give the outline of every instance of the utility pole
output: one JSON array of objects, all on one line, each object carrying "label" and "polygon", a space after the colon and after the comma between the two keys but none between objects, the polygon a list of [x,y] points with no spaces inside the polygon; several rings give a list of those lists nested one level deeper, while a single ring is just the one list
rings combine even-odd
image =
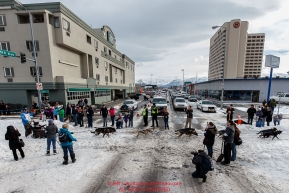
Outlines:
[{"label": "utility pole", "polygon": [[[32,23],[33,22],[32,20],[32,16],[30,12],[25,8],[23,4],[16,0],[14,0],[15,5],[18,6],[22,7],[23,8],[28,12],[29,16],[30,29],[32,41],[33,52],[35,67],[37,83],[40,83],[39,74],[39,69],[37,64],[36,51],[35,46],[36,48],[35,42]],[[42,103],[41,93],[39,89],[38,92],[38,104],[39,110],[40,110]]]}]

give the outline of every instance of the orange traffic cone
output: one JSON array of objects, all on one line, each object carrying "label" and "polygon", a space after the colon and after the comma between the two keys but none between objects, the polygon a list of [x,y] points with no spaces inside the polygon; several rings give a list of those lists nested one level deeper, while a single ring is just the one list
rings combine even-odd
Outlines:
[{"label": "orange traffic cone", "polygon": [[237,121],[238,125],[242,124],[242,122],[240,114],[238,114],[238,123]]}]

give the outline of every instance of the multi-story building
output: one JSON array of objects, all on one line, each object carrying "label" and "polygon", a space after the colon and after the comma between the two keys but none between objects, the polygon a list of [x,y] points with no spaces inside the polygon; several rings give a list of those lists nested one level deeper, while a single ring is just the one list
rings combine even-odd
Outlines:
[{"label": "multi-story building", "polygon": [[[98,104],[118,98],[123,98],[135,91],[135,63],[127,56],[116,49],[116,41],[114,33],[107,25],[99,29],[93,29],[62,4],[58,2],[54,3],[24,4],[25,8],[32,14],[38,64],[40,73],[40,81],[43,85],[42,100],[56,101],[64,103],[70,102],[75,103],[81,98],[87,98],[90,104]],[[36,78],[35,63],[28,61],[22,65],[19,58],[4,57],[0,56],[0,66],[4,69],[0,71],[0,99],[7,103],[17,103],[30,105],[32,101],[37,101]],[[14,51],[17,55],[21,52],[25,53],[27,58],[33,58],[31,37],[29,23],[29,13],[18,5],[16,9],[12,0],[0,1],[0,49]]]},{"label": "multi-story building", "polygon": [[240,19],[236,19],[229,22],[224,23],[212,37],[210,40],[210,52],[209,61],[208,80],[211,80],[223,78],[223,69],[224,71],[224,78],[238,78],[257,77],[261,76],[262,60],[264,45],[265,37],[265,33],[253,34],[247,34],[249,22],[245,21],[241,21]]}]

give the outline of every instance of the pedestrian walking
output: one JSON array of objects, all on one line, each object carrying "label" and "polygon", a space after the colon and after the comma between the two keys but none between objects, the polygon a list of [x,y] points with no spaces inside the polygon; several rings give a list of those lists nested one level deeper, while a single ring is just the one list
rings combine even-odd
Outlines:
[{"label": "pedestrian walking", "polygon": [[169,129],[168,121],[169,117],[169,112],[168,112],[166,107],[164,107],[163,111],[162,115],[163,113],[164,120],[165,130],[166,128]]},{"label": "pedestrian walking", "polygon": [[56,125],[54,123],[52,119],[51,119],[49,120],[48,121],[48,126],[45,128],[47,137],[47,148],[46,155],[49,156],[50,154],[50,150],[51,144],[52,142],[53,149],[53,153],[54,155],[57,154],[56,147],[56,134],[58,133],[58,129]]},{"label": "pedestrian walking", "polygon": [[133,127],[133,123],[134,111],[130,106],[128,109],[128,115],[129,123],[129,127]]},{"label": "pedestrian walking", "polygon": [[215,125],[211,122],[210,121],[207,125],[206,129],[205,127],[205,131],[204,135],[205,137],[203,141],[203,143],[207,148],[208,154],[212,159],[213,153],[213,147],[215,139],[215,135],[218,134],[218,131]]},{"label": "pedestrian walking", "polygon": [[59,107],[57,106],[55,106],[53,112],[54,119],[57,120],[58,110],[59,112]]},{"label": "pedestrian walking", "polygon": [[156,122],[156,127],[158,127],[158,122],[157,118],[158,114],[158,110],[154,102],[153,105],[151,108],[152,122],[152,126],[150,127],[154,127],[154,122]]},{"label": "pedestrian walking", "polygon": [[88,127],[92,128],[93,126],[92,118],[94,114],[94,112],[91,106],[92,105],[89,105],[86,111],[87,118],[88,122]]},{"label": "pedestrian walking", "polygon": [[235,123],[234,122],[234,126],[233,124],[235,130],[234,135],[234,139],[232,145],[232,150],[231,148],[232,152],[232,155],[230,161],[235,161],[236,159],[237,152],[236,147],[236,143],[240,138],[240,134],[241,132]]},{"label": "pedestrian walking", "polygon": [[231,158],[231,154],[232,144],[234,140],[234,136],[235,132],[234,123],[232,120],[228,120],[230,121],[227,121],[227,126],[225,132],[223,136],[224,142],[224,161],[220,163],[222,163],[224,165],[229,165],[230,163]]},{"label": "pedestrian walking", "polygon": [[63,164],[66,165],[68,164],[68,150],[73,164],[76,161],[75,156],[75,154],[73,150],[73,145],[72,141],[77,141],[77,139],[73,137],[70,131],[68,130],[69,126],[68,124],[63,124],[61,129],[60,130],[58,134],[60,138],[60,136],[65,136],[66,139],[62,141],[61,142],[61,146],[63,150],[64,156],[64,160]]},{"label": "pedestrian walking", "polygon": [[248,120],[247,123],[251,125],[252,125],[253,119],[256,112],[256,108],[255,110],[254,105],[251,105],[250,109],[249,107],[247,111],[248,116]]},{"label": "pedestrian walking", "polygon": [[104,104],[100,110],[100,114],[102,115],[103,123],[103,127],[107,127],[107,120],[108,110]]},{"label": "pedestrian walking", "polygon": [[232,103],[229,108],[228,107],[226,111],[227,115],[227,122],[229,120],[233,120],[234,109]]},{"label": "pedestrian walking", "polygon": [[146,105],[144,105],[142,112],[142,113],[144,124],[143,126],[148,126],[148,110]]},{"label": "pedestrian walking", "polygon": [[186,112],[187,116],[185,127],[186,128],[191,128],[192,121],[193,117],[193,111],[192,106],[189,106],[189,107]]},{"label": "pedestrian walking", "polygon": [[109,110],[109,112],[111,119],[112,125],[110,126],[114,127],[115,114],[115,110],[113,106],[111,106]]},{"label": "pedestrian walking", "polygon": [[18,156],[16,150],[18,149],[22,158],[26,157],[25,156],[24,152],[21,146],[20,145],[19,140],[19,136],[21,136],[21,135],[18,130],[18,129],[11,125],[7,127],[7,131],[5,135],[5,140],[9,140],[9,146],[10,150],[12,150],[15,162],[16,161],[18,161]]},{"label": "pedestrian walking", "polygon": [[270,126],[270,122],[272,122],[272,119],[273,113],[270,107],[267,107],[267,114],[266,118],[267,126]]}]

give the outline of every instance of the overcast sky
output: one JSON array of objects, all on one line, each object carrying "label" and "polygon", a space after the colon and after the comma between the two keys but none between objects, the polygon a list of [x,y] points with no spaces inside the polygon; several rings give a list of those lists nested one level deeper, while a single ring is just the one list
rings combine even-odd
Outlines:
[{"label": "overcast sky", "polygon": [[[156,79],[160,80],[169,81],[176,77],[182,79],[183,75],[181,69],[184,69],[185,78],[195,77],[197,72],[199,76],[207,76],[208,72],[209,40],[215,32],[211,27],[215,25],[221,25],[225,22],[234,19],[238,19],[249,21],[249,33],[264,33],[266,34],[264,55],[271,54],[281,57],[281,61],[280,68],[273,71],[275,72],[286,73],[289,69],[289,0],[188,0],[77,0],[59,0],[61,2],[84,21],[94,28],[99,28],[107,24],[113,31],[116,37],[116,41],[117,49],[122,53],[130,57],[136,64],[136,81],[140,79],[149,81],[151,77],[155,82]],[[58,0],[20,0],[24,3],[54,2]],[[263,62],[263,73],[268,73],[269,69],[264,67]]]}]

